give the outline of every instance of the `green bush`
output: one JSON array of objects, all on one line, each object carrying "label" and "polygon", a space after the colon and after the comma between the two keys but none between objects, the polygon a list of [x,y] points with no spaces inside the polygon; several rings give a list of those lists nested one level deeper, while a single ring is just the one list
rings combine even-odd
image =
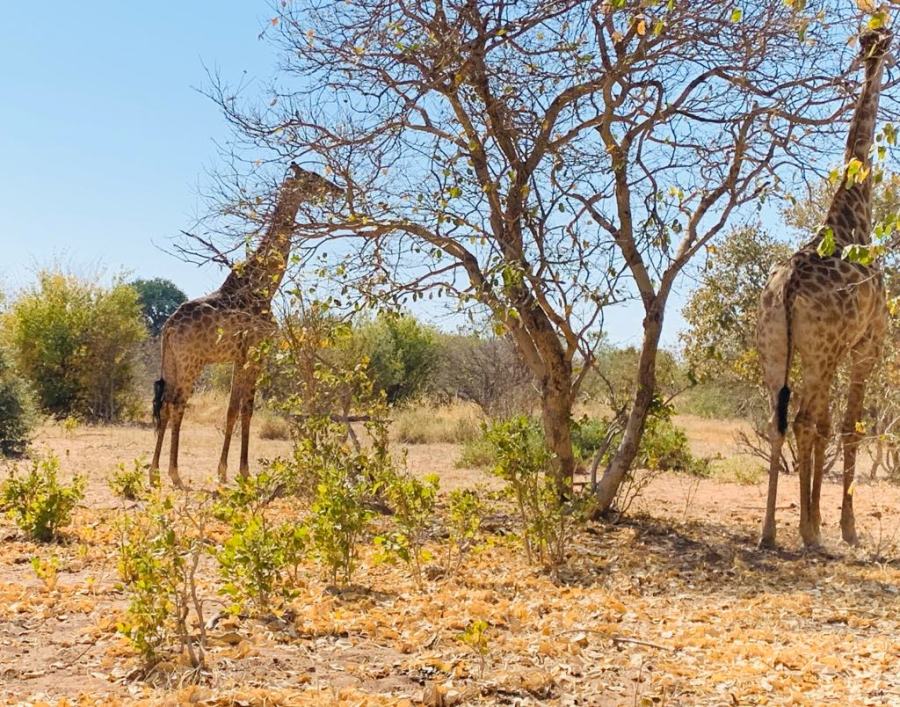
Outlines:
[{"label": "green bush", "polygon": [[119,463],[116,470],[109,476],[108,485],[111,491],[117,496],[124,499],[134,501],[143,498],[148,490],[145,480],[147,476],[147,466],[143,459],[138,458],[133,461],[132,468],[128,469],[124,463]]},{"label": "green bush", "polygon": [[518,511],[524,545],[529,561],[538,561],[556,572],[565,561],[565,553],[573,524],[583,518],[581,502],[561,500],[553,468],[553,455],[547,447],[542,433],[533,420],[523,415],[493,424],[485,429],[485,437],[493,448],[495,460],[492,473],[507,482],[507,489]]},{"label": "green bush", "polygon": [[313,545],[320,560],[329,569],[331,581],[336,584],[340,581],[345,584],[350,584],[360,541],[367,530],[373,513],[365,502],[369,494],[365,480],[348,474],[345,465],[328,465],[322,469],[313,506],[310,527]]},{"label": "green bush", "polygon": [[421,324],[413,317],[408,315],[382,314],[373,320],[356,325],[339,338],[338,345],[343,357],[355,362],[364,359],[368,361],[368,373],[376,389],[384,393],[389,403],[394,404],[411,399],[421,392],[437,360],[437,342],[433,330]]},{"label": "green bush", "polygon": [[8,352],[0,347],[0,456],[20,456],[24,453],[37,418],[32,394],[25,381],[13,370]]},{"label": "green bush", "polygon": [[133,414],[138,404],[134,389],[134,349],[147,335],[136,290],[121,283],[105,288],[63,273],[45,271],[40,274],[37,285],[25,292],[14,301],[5,317],[11,345],[20,371],[31,381],[42,409],[57,416],[75,415],[88,419],[116,420]]},{"label": "green bush", "polygon": [[21,477],[14,471],[0,486],[0,501],[21,530],[37,541],[48,542],[58,537],[60,529],[70,523],[72,511],[84,496],[85,482],[84,478],[76,475],[69,486],[58,482],[59,460],[55,457],[50,456],[33,460],[31,468],[27,474]]},{"label": "green bush", "polygon": [[[635,461],[634,467],[665,471],[678,471],[706,475],[709,471],[707,462],[692,456],[686,434],[671,421],[670,411],[666,409],[648,417]],[[592,459],[596,452],[606,444],[610,421],[600,418],[585,417],[573,422],[571,430],[573,446],[576,458],[586,462]],[[464,444],[457,466],[482,468],[497,464],[497,446],[490,441],[489,427],[485,427],[480,437]],[[538,421],[532,418],[521,417],[516,419],[527,425],[529,438],[533,444],[544,444],[543,431]],[[608,464],[621,440],[622,432],[613,435],[601,462]]]},{"label": "green bush", "polygon": [[178,497],[154,496],[144,511],[121,515],[117,521],[119,539],[117,568],[129,603],[118,631],[125,636],[141,656],[147,669],[152,668],[170,650],[186,655],[192,668],[202,668],[205,662],[206,640],[203,600],[199,598],[197,570],[208,543],[207,526],[211,517],[209,498],[183,494]]},{"label": "green bush", "polygon": [[439,485],[439,477],[433,473],[421,480],[407,473],[398,473],[391,470],[382,476],[380,483],[381,490],[393,512],[392,520],[397,530],[390,535],[376,538],[376,544],[382,545],[382,549],[397,556],[412,568],[417,585],[422,586],[422,563],[431,559],[431,555],[424,548],[428,530],[434,519],[434,513]]},{"label": "green bush", "polygon": [[460,454],[455,463],[456,468],[485,468],[490,466],[494,463],[495,455],[494,448],[486,439],[482,430],[482,434],[463,443]]},{"label": "green bush", "polygon": [[290,522],[274,524],[269,517],[268,505],[284,488],[278,473],[268,468],[256,476],[239,478],[237,488],[227,495],[216,507],[216,515],[228,525],[230,533],[216,555],[221,576],[224,581],[221,591],[233,600],[230,610],[234,613],[263,613],[272,610],[276,601],[289,598],[298,579],[298,570],[306,551],[309,532],[304,525]]},{"label": "green bush", "polygon": [[573,448],[576,458],[582,461],[590,461],[597,451],[606,443],[610,423],[604,419],[585,416],[572,422],[571,433]]}]

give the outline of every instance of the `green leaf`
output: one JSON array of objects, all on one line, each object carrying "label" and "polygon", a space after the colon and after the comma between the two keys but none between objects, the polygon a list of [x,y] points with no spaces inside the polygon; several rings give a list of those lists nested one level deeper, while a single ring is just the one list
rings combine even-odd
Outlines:
[{"label": "green leaf", "polygon": [[821,230],[822,239],[817,248],[817,251],[821,258],[830,257],[835,254],[836,246],[834,238],[834,233],[831,227],[826,226]]},{"label": "green leaf", "polygon": [[731,21],[736,23],[741,21],[743,15],[742,10],[738,8],[734,8],[731,13]]}]

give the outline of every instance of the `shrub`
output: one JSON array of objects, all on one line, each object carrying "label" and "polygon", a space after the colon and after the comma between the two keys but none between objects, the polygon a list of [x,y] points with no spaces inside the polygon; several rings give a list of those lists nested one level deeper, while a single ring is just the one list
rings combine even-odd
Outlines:
[{"label": "shrub", "polygon": [[31,432],[36,422],[36,412],[31,392],[24,380],[13,370],[9,353],[0,347],[0,456],[21,456],[25,452]]},{"label": "shrub", "polygon": [[[458,570],[465,556],[475,544],[479,535],[484,508],[481,499],[476,491],[472,489],[454,489],[449,497],[447,522],[449,539],[447,547],[446,572],[451,573]],[[454,550],[456,559],[454,563]]]},{"label": "shrub", "polygon": [[494,447],[485,437],[483,429],[479,436],[469,440],[464,443],[460,454],[454,465],[459,468],[485,468],[491,466],[495,460],[495,451]]},{"label": "shrub", "polygon": [[647,422],[639,449],[638,462],[640,466],[648,469],[657,470],[692,472],[692,471],[703,472],[702,462],[694,457],[690,451],[686,434],[667,417],[650,417]]},{"label": "shrub", "polygon": [[322,467],[312,508],[310,527],[312,542],[318,557],[328,568],[333,583],[350,584],[360,541],[367,530],[373,514],[366,502],[369,495],[368,483],[361,475],[350,472],[346,464],[331,462]]},{"label": "shrub", "polygon": [[439,476],[432,474],[421,480],[407,473],[398,473],[391,470],[382,476],[380,484],[385,497],[393,512],[393,521],[397,529],[391,536],[376,538],[376,543],[380,544],[384,550],[396,555],[412,568],[417,585],[421,587],[422,577],[422,563],[431,559],[431,555],[424,548],[428,530],[434,519],[434,513],[439,484]]},{"label": "shrub", "polygon": [[337,341],[342,357],[351,361],[367,360],[368,373],[377,391],[383,392],[388,402],[394,404],[411,399],[421,391],[434,366],[438,354],[434,330],[420,324],[413,316],[384,313],[372,321],[363,322],[348,330]]},{"label": "shrub", "polygon": [[522,416],[495,423],[485,429],[485,438],[493,447],[495,463],[491,472],[508,482],[508,491],[516,505],[523,532],[522,537],[529,562],[537,560],[555,572],[565,560],[565,553],[572,524],[582,518],[581,501],[566,501],[560,498],[553,468],[553,455],[547,447],[541,432],[532,419]]},{"label": "shrub", "polygon": [[0,487],[0,498],[4,507],[15,520],[19,528],[37,541],[48,542],[58,537],[60,529],[69,524],[72,512],[84,496],[85,478],[76,475],[68,486],[58,481],[59,462],[56,457],[50,456],[33,460],[31,468],[25,476],[21,477],[14,470]]},{"label": "shrub", "polygon": [[133,350],[146,336],[136,290],[119,282],[108,289],[56,271],[39,274],[38,284],[14,301],[6,317],[10,340],[19,368],[34,386],[40,406],[49,413],[60,416],[73,414],[89,419],[113,420],[129,416],[135,407]]},{"label": "shrub", "polygon": [[578,420],[572,422],[571,433],[573,450],[577,459],[584,461],[592,459],[596,452],[608,443],[609,427],[609,421],[602,419],[585,416]]},{"label": "shrub", "polygon": [[182,494],[176,499],[166,496],[155,496],[141,513],[120,516],[116,525],[119,533],[118,558],[118,571],[129,602],[124,618],[117,628],[141,655],[146,669],[151,669],[170,649],[186,655],[192,667],[202,669],[205,663],[206,639],[203,601],[199,598],[197,571],[207,543],[207,526],[211,516],[209,498]]},{"label": "shrub", "polygon": [[226,496],[216,507],[216,515],[227,523],[230,533],[216,555],[221,576],[225,582],[221,591],[235,601],[229,609],[234,613],[262,613],[272,610],[274,601],[290,597],[293,593],[291,585],[298,580],[298,568],[307,547],[308,529],[300,524],[290,523],[272,524],[267,507],[283,487],[277,475],[268,468],[255,477],[240,478],[236,489]]},{"label": "shrub", "polygon": [[123,461],[117,465],[117,470],[112,473],[108,480],[108,485],[111,491],[117,496],[124,499],[134,501],[144,497],[148,490],[145,482],[147,466],[143,459],[138,458],[133,461],[132,468],[128,469]]}]

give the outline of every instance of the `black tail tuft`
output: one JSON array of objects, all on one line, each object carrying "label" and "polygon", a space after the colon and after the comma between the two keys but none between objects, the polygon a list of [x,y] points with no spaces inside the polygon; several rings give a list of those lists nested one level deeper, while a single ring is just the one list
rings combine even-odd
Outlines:
[{"label": "black tail tuft", "polygon": [[165,390],[165,382],[162,378],[154,382],[154,393],[152,409],[154,421],[159,425]]},{"label": "black tail tuft", "polygon": [[791,389],[786,385],[779,391],[777,403],[777,421],[779,433],[783,435],[786,433],[788,425],[788,408],[791,395]]}]

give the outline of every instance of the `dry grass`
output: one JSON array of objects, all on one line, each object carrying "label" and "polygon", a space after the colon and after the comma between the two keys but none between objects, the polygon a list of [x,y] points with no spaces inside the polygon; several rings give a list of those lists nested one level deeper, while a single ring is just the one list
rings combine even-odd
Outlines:
[{"label": "dry grass", "polygon": [[400,409],[393,414],[392,435],[395,440],[404,444],[436,444],[440,443],[459,444],[472,440],[479,435],[482,416],[478,407],[473,404],[459,402],[451,405],[437,406],[426,404]]},{"label": "dry grass", "polygon": [[288,421],[281,417],[269,412],[266,412],[259,415],[258,433],[260,438],[266,440],[290,440],[290,427]]},{"label": "dry grass", "polygon": [[756,486],[767,479],[767,470],[759,460],[751,456],[743,454],[710,461],[713,477],[724,483],[733,483],[746,486]]}]

